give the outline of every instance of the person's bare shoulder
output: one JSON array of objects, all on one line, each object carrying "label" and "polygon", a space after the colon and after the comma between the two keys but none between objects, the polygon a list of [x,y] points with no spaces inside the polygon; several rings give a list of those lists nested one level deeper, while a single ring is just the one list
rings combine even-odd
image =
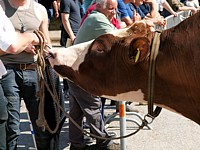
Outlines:
[{"label": "person's bare shoulder", "polygon": [[37,13],[36,14],[39,19],[42,20],[45,18],[48,18],[46,8],[42,5],[41,4],[34,1],[34,4],[35,10]]}]

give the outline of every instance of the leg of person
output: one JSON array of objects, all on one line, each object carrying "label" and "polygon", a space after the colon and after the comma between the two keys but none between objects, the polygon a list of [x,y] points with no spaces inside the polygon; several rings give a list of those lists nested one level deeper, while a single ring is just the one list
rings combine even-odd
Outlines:
[{"label": "leg of person", "polygon": [[58,101],[59,105],[64,108],[64,99],[61,86],[59,77],[57,76],[51,67],[47,66],[45,69],[45,79],[46,83],[50,86],[48,87],[53,90],[53,88],[55,88],[58,99],[54,99],[51,95],[49,91],[48,92],[47,87],[45,87],[44,98],[45,99],[44,110],[45,120],[46,118],[47,123],[51,129],[52,130],[54,130],[59,126],[57,130],[56,129],[56,133],[52,134],[49,135],[50,150],[58,150],[59,148],[59,142],[60,132],[64,123],[66,117],[64,116],[64,112],[61,112],[55,103],[55,101],[59,100]]},{"label": "leg of person", "polygon": [[[81,127],[82,127],[83,119],[83,113],[79,105],[75,96],[76,96],[77,92],[80,92],[77,90],[77,86],[70,82],[68,82],[69,90],[69,99],[70,109],[69,114],[72,119]],[[84,138],[82,131],[76,127],[77,126],[73,124],[71,120],[69,120],[69,138],[71,143],[70,150],[76,149],[80,148],[80,149],[85,147]]]},{"label": "leg of person", "polygon": [[50,24],[51,19],[53,16],[53,9],[49,8],[51,9],[47,9],[48,19],[48,24]]},{"label": "leg of person", "polygon": [[55,140],[59,138],[55,135],[57,134],[52,134],[47,131],[42,131],[42,129],[37,126],[36,121],[38,118],[38,114],[39,98],[37,97],[38,93],[38,84],[37,75],[35,70],[25,70],[27,71],[23,71],[23,96],[22,94],[27,109],[29,113],[30,118],[33,126],[37,147],[38,150],[55,150],[59,149],[59,145],[57,140]]},{"label": "leg of person", "polygon": [[101,98],[101,114],[104,121],[104,108],[106,100],[106,98],[102,97]]},{"label": "leg of person", "polygon": [[16,150],[17,148],[17,140],[20,134],[20,92],[19,87],[16,80],[15,71],[14,69],[7,69],[7,73],[2,79],[2,87],[4,91],[5,96],[8,102],[7,108],[8,110],[8,116],[6,132],[7,132],[7,142],[6,140],[7,145],[7,149],[12,150]]},{"label": "leg of person", "polygon": [[[91,132],[96,135],[103,137],[109,137],[109,136],[105,129],[104,124],[100,110],[101,105],[100,100],[100,98],[96,96],[94,96],[88,93],[77,86],[71,82],[70,87],[73,87],[73,93],[74,97],[82,110],[90,126]],[[109,140],[107,140],[97,139],[97,145],[99,150],[100,146],[101,148],[106,150],[106,149],[114,144],[113,141]],[[119,144],[116,149],[116,147],[115,146],[115,150],[119,149]]]},{"label": "leg of person", "polygon": [[116,105],[116,101],[112,100],[110,102],[110,106],[115,106]]},{"label": "leg of person", "polygon": [[69,89],[67,79],[63,79],[63,87],[64,97],[67,98],[69,97],[69,90],[68,92]]},{"label": "leg of person", "polygon": [[0,143],[0,150],[5,150],[6,148],[6,122],[8,118],[7,105],[7,101],[5,97],[4,96],[3,90],[1,84],[1,78],[0,81],[0,96],[1,94],[0,101],[0,140],[1,138]]},{"label": "leg of person", "polygon": [[60,44],[62,47],[66,47],[67,38],[69,38],[69,37],[64,28],[62,24],[61,26],[61,33]]},{"label": "leg of person", "polygon": [[[102,137],[109,137],[109,136],[106,130],[105,131],[104,123],[100,110],[101,104],[99,98],[99,97],[94,96],[87,93],[82,93],[82,99],[80,101],[84,114],[89,123],[91,132],[96,135]],[[96,142],[98,146],[102,147],[106,147],[114,142],[110,140],[106,140],[96,139]],[[84,90],[83,92],[85,92]],[[84,99],[86,100],[83,100]]]}]

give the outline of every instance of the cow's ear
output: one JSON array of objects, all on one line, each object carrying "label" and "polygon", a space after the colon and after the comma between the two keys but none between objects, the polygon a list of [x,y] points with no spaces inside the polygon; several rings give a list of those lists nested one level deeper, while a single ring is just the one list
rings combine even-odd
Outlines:
[{"label": "cow's ear", "polygon": [[131,62],[131,63],[135,63],[143,61],[147,56],[149,51],[150,46],[149,44],[149,40],[145,37],[138,37],[140,38],[136,38],[131,41],[129,49],[129,58]]}]

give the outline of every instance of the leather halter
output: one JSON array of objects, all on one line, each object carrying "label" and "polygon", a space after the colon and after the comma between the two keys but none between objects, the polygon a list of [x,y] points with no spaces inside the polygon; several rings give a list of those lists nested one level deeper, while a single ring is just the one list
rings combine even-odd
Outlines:
[{"label": "leather halter", "polygon": [[148,113],[147,115],[152,118],[153,118],[157,117],[160,113],[162,109],[162,108],[157,106],[155,109],[155,111],[153,107],[154,107],[153,100],[154,96],[154,92],[155,76],[155,67],[157,55],[159,50],[160,42],[160,37],[161,31],[156,31],[154,36],[151,49],[149,66],[149,70],[148,87]]}]

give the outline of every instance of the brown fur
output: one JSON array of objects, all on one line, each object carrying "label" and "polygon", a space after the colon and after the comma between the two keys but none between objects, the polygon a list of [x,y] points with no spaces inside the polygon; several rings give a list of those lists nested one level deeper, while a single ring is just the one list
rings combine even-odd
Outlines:
[{"label": "brown fur", "polygon": [[[149,63],[147,58],[150,47],[150,42],[147,38],[141,37],[138,35],[131,35],[127,37],[120,38],[109,34],[106,34],[99,37],[92,43],[83,63],[80,66],[78,71],[74,71],[70,67],[64,66],[55,66],[54,69],[62,75],[67,77],[91,93],[97,95],[108,95],[115,96],[120,93],[141,90],[144,94],[144,100],[147,100],[148,86],[148,67]],[[161,42],[157,59],[156,66],[155,97],[155,103],[171,108],[184,116],[200,124],[200,48],[200,13],[197,14],[187,19],[175,27],[162,32],[161,37]],[[138,62],[134,62],[132,58],[135,58],[137,47],[142,51]]]}]

